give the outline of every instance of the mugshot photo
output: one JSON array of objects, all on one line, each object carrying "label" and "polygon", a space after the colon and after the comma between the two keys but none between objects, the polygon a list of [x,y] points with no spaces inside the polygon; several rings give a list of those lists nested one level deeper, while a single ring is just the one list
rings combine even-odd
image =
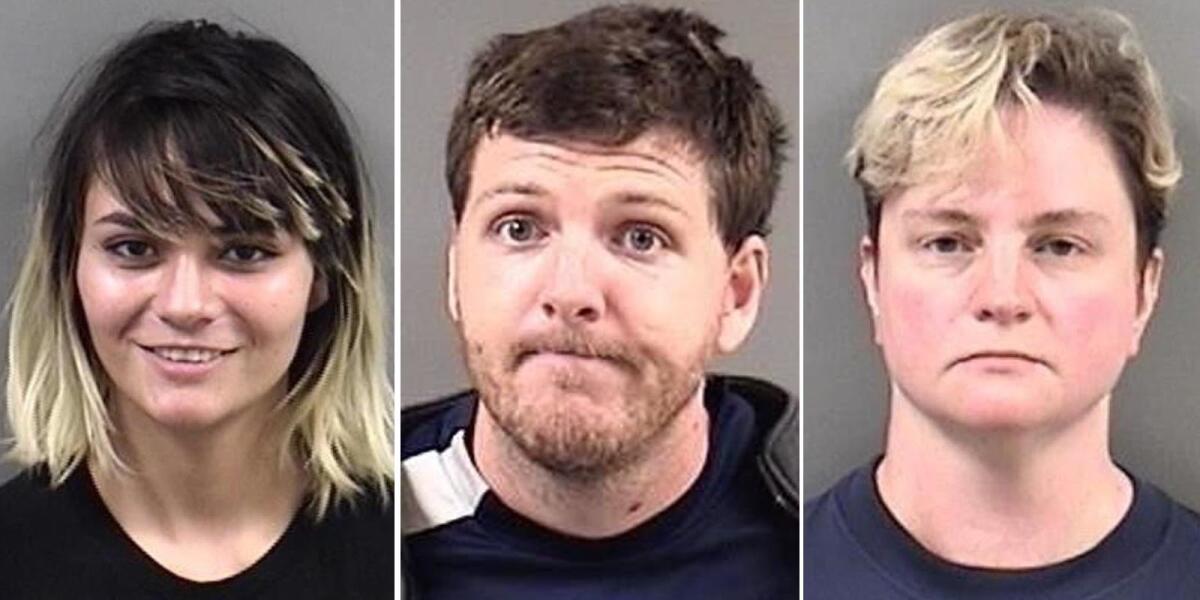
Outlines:
[{"label": "mugshot photo", "polygon": [[1109,3],[1107,11],[1078,3],[946,2],[894,5],[848,2],[805,6],[804,198],[805,306],[804,402],[805,590],[821,597],[1148,597],[1192,597],[1199,589],[1188,559],[1199,545],[1200,469],[1196,468],[1200,381],[1193,364],[1196,255],[1191,233],[1200,223],[1191,171],[1197,152],[1196,80],[1187,49],[1195,44],[1185,25],[1200,17],[1191,7]]},{"label": "mugshot photo", "polygon": [[0,500],[0,596],[7,598],[102,597],[393,597],[393,387],[391,369],[393,11],[388,5],[327,6],[250,2],[143,3],[129,1],[93,6],[11,6],[1,26],[0,131],[6,143],[0,162],[3,315],[5,392]]},{"label": "mugshot photo", "polygon": [[570,594],[574,597],[703,597],[737,586],[753,597],[794,597],[798,590],[798,405],[798,214],[795,152],[799,6],[757,1],[753,10],[717,2],[632,4],[519,2],[490,5],[451,3],[406,5],[402,20],[402,194],[400,232],[404,278],[401,294],[401,523],[405,589],[433,598]]}]

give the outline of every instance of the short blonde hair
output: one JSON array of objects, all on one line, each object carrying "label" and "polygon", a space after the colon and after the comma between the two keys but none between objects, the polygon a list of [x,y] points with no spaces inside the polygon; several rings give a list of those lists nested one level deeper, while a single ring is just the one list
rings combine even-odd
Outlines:
[{"label": "short blonde hair", "polygon": [[369,201],[358,154],[330,93],[304,61],[274,40],[231,33],[204,21],[150,24],[101,60],[97,74],[71,90],[53,137],[30,239],[10,305],[8,414],[14,437],[10,457],[27,466],[45,466],[56,485],[88,459],[104,471],[126,469],[112,442],[112,424],[106,405],[111,385],[91,346],[75,283],[86,189],[102,180],[141,223],[160,235],[211,228],[201,215],[208,214],[241,231],[289,232],[301,238],[329,292],[327,301],[307,316],[297,352],[289,369],[283,411],[287,433],[279,456],[298,455],[309,477],[309,507],[318,519],[337,501],[350,501],[372,487],[388,502],[393,474],[393,396],[386,369],[380,278]]},{"label": "short blonde hair", "polygon": [[881,205],[884,199],[909,187],[960,171],[999,127],[999,111],[1016,105],[1029,110],[1043,101],[1081,112],[1103,132],[1112,144],[1137,217],[1139,259],[1144,260],[1157,245],[1165,217],[1167,199],[1181,176],[1181,165],[1174,146],[1173,135],[1158,79],[1127,19],[1112,11],[1093,10],[1059,14],[983,13],[944,24],[921,39],[888,68],[879,81],[872,100],[858,118],[847,159],[852,175],[863,188],[871,238],[877,240]]}]

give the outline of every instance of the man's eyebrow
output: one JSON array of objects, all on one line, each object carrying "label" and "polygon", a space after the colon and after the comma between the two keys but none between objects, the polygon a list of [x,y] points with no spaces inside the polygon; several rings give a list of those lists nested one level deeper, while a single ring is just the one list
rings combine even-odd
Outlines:
[{"label": "man's eyebrow", "polygon": [[1045,227],[1090,224],[1104,225],[1110,222],[1108,217],[1099,212],[1076,209],[1063,209],[1041,213],[1023,223],[1028,228],[1041,228]]},{"label": "man's eyebrow", "polygon": [[938,209],[907,209],[901,215],[901,219],[907,223],[923,221],[957,225],[979,226],[979,218],[963,210],[951,208],[940,208]]},{"label": "man's eyebrow", "polygon": [[499,195],[516,195],[521,196],[544,197],[550,194],[542,187],[536,184],[527,182],[504,182],[486,190],[477,197],[476,202],[482,202]]},{"label": "man's eyebrow", "polygon": [[688,218],[691,216],[688,212],[677,204],[667,199],[655,194],[640,192],[622,192],[614,195],[613,199],[616,203],[626,205],[641,205],[657,207],[671,211]]}]

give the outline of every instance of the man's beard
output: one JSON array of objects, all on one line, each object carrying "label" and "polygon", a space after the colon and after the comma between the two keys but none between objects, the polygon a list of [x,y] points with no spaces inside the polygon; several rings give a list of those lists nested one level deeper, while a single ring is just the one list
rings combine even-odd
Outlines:
[{"label": "man's beard", "polygon": [[[557,475],[581,481],[595,481],[635,463],[651,443],[670,426],[696,392],[703,376],[703,366],[712,352],[714,333],[710,332],[703,347],[682,365],[676,365],[656,353],[567,328],[545,335],[526,337],[497,352],[467,338],[462,331],[468,369],[484,406],[506,437],[532,462]],[[530,357],[542,351],[604,360],[627,376],[618,389],[601,389],[586,371],[571,368],[556,372],[535,390],[518,384],[518,370]],[[575,409],[575,402],[564,399],[563,394],[585,394],[589,392],[609,395],[588,399],[603,406],[604,414],[599,420]]]}]

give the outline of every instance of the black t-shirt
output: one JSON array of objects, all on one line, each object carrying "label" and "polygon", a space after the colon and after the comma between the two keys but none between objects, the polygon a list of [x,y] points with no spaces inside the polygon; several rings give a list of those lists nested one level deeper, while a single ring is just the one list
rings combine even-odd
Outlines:
[{"label": "black t-shirt", "polygon": [[126,600],[157,599],[364,599],[393,598],[394,540],[394,509],[373,497],[363,497],[352,506],[331,507],[322,521],[314,523],[303,508],[271,549],[253,565],[232,577],[216,582],[194,582],[176,576],[151,559],[123,531],[102,502],[86,467],[79,467],[60,488],[51,489],[43,471],[25,471],[0,488],[0,598],[7,600],[30,599],[115,599]]},{"label": "black t-shirt", "polygon": [[[711,420],[709,452],[699,478],[678,501],[646,522],[616,537],[590,541],[553,532],[511,510],[491,491],[478,474],[466,446],[476,405],[473,395],[450,404],[418,426],[405,430],[403,491],[407,534],[404,549],[413,597],[421,600],[497,598],[596,600],[650,599],[793,600],[799,595],[797,519],[775,503],[755,462],[764,431],[770,424],[760,422],[747,400],[711,381],[706,388],[706,404]],[[423,495],[432,514],[420,514]]]},{"label": "black t-shirt", "polygon": [[878,599],[1078,599],[1101,600],[1149,599],[1162,600],[1200,598],[1200,520],[1195,513],[1173,501],[1151,484],[1134,478],[1134,500],[1123,520],[1096,547],[1075,558],[1043,568],[1016,570],[998,570],[966,567],[950,563],[923,549],[897,522],[880,500],[874,480],[874,464],[859,468],[822,495],[805,503],[805,598],[869,600]]}]

